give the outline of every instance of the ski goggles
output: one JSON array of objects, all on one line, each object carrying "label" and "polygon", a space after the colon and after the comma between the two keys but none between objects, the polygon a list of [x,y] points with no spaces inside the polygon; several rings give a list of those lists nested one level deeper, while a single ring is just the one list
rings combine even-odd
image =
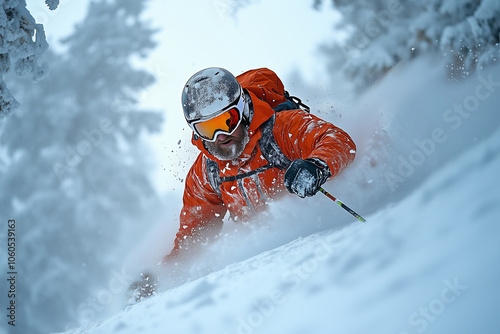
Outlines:
[{"label": "ski goggles", "polygon": [[245,101],[241,94],[239,98],[227,107],[222,110],[217,116],[207,120],[199,120],[192,123],[190,125],[194,132],[202,139],[209,142],[215,142],[218,134],[222,134],[231,135],[241,123],[243,110],[245,105]]}]

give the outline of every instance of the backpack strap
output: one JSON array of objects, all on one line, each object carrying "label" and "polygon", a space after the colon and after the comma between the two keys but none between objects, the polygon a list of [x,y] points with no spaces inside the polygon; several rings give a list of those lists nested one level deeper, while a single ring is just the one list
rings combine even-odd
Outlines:
[{"label": "backpack strap", "polygon": [[[290,95],[287,90],[284,93],[287,100],[292,102],[294,105],[294,107],[289,109],[281,109],[284,110],[290,110],[297,109],[301,108],[302,109],[308,113],[310,113],[310,107],[307,105],[303,103],[301,99],[295,96]],[[277,111],[276,109],[275,107],[275,111]]]},{"label": "backpack strap", "polygon": [[[287,169],[291,163],[291,161],[281,150],[274,137],[273,131],[276,118],[276,114],[275,114],[261,125],[261,137],[258,142],[259,147],[263,156],[268,162],[268,164],[251,171],[228,177],[220,177],[220,170],[217,162],[205,157],[206,163],[206,170],[209,183],[214,191],[221,197],[221,191],[220,187],[223,182],[230,182],[248,177],[263,172],[268,169],[275,168],[282,170]],[[294,96],[290,96],[286,90],[285,95],[287,101],[280,104],[273,109],[276,113],[285,110],[292,110],[302,108],[305,112],[310,112],[310,108],[306,105],[298,98]]]},{"label": "backpack strap", "polygon": [[220,196],[221,196],[221,191],[220,186],[222,185],[222,181],[220,175],[220,170],[217,162],[205,156],[206,169],[207,177],[209,183],[212,189]]},{"label": "backpack strap", "polygon": [[259,147],[263,156],[268,162],[267,164],[254,170],[228,177],[220,177],[220,170],[217,162],[205,157],[207,177],[212,189],[221,197],[221,191],[220,187],[223,182],[230,182],[252,176],[253,175],[261,173],[268,169],[275,168],[282,170],[286,169],[291,164],[291,160],[282,152],[274,137],[273,131],[276,115],[274,114],[271,118],[262,124],[261,129],[262,135],[258,142]]},{"label": "backpack strap", "polygon": [[271,168],[277,168],[281,170],[287,169],[290,164],[291,164],[291,160],[284,154],[279,146],[276,141],[273,132],[274,126],[276,118],[276,113],[274,115],[261,125],[261,137],[258,142],[261,152],[264,157],[268,162]]},{"label": "backpack strap", "polygon": [[276,112],[278,112],[286,110],[290,110],[301,109],[307,112],[308,113],[310,113],[310,107],[307,105],[303,103],[301,99],[295,96],[289,95],[288,91],[284,91],[284,96],[287,100],[285,102],[281,103],[274,108],[272,109]]}]

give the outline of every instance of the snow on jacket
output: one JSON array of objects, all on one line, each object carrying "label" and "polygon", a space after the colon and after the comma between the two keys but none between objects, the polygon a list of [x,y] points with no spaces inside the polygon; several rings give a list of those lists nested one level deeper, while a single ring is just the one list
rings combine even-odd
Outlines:
[{"label": "snow on jacket", "polygon": [[[261,125],[276,113],[266,102],[258,99],[252,92],[249,92],[253,105],[253,115],[249,130],[249,141],[239,159],[230,161],[221,161],[214,157],[205,149],[201,140],[193,137],[192,142],[201,151],[187,175],[183,199],[183,207],[180,214],[180,228],[176,236],[175,245],[171,255],[175,255],[199,243],[205,243],[218,233],[222,227],[224,217],[228,210],[232,219],[237,222],[246,220],[256,213],[265,210],[267,201],[288,193],[283,183],[285,171],[273,167],[263,172],[240,180],[222,183],[220,196],[212,188],[207,177],[206,158],[218,162],[221,177],[226,177],[251,171],[268,164],[260,151],[258,141],[261,137]],[[273,132],[276,142],[287,157],[291,160],[317,157],[328,164],[333,177],[337,175],[354,160],[356,147],[349,135],[338,127],[300,109],[277,112]]]}]

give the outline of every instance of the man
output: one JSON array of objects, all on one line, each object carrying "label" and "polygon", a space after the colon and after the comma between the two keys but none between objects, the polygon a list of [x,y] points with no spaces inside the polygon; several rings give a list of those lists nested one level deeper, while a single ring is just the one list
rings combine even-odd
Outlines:
[{"label": "man", "polygon": [[[182,93],[182,103],[185,119],[193,131],[192,143],[201,151],[186,177],[182,211],[180,215],[180,227],[176,236],[174,249],[165,259],[165,263],[180,262],[215,238],[221,229],[226,212],[235,222],[244,221],[266,208],[268,201],[290,193],[303,197],[315,195],[323,183],[337,175],[354,160],[356,147],[349,135],[339,128],[299,108],[292,102],[275,93],[285,89],[275,73],[265,68],[246,72],[236,78],[228,71],[222,68],[207,68],[196,73],[187,81]],[[152,290],[148,282],[141,294],[150,295]]]},{"label": "man", "polygon": [[[300,109],[286,110],[276,113],[267,102],[260,100],[256,94],[264,85],[259,84],[276,74],[268,69],[250,71],[236,78],[228,71],[222,68],[207,68],[193,75],[187,82],[182,93],[182,103],[185,119],[193,131],[192,143],[201,151],[186,179],[182,210],[180,216],[180,228],[177,234],[174,248],[170,256],[179,256],[196,248],[201,243],[205,243],[221,230],[223,218],[228,210],[233,221],[244,221],[256,213],[265,210],[268,199],[274,199],[288,192],[302,197],[315,195],[322,184],[339,173],[354,160],[356,149],[354,142],[343,130]],[[262,154],[262,140],[275,142],[288,161],[283,169],[265,167],[269,163]],[[267,121],[275,121],[270,131],[263,131]],[[224,180],[215,186],[211,181],[215,177]],[[247,82],[242,85],[238,80]]]}]

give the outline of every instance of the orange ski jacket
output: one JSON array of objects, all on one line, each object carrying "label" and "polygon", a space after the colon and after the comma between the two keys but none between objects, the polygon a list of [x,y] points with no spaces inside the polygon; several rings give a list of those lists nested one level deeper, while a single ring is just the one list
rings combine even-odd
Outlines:
[{"label": "orange ski jacket", "polygon": [[217,162],[221,177],[228,177],[248,172],[264,166],[268,163],[261,153],[258,141],[262,137],[261,128],[262,124],[274,115],[276,115],[273,131],[274,137],[282,152],[291,160],[316,157],[327,163],[333,177],[337,175],[354,160],[356,149],[355,144],[347,133],[330,123],[300,109],[283,111],[276,113],[268,103],[261,100],[240,81],[243,87],[250,95],[253,106],[253,116],[249,128],[249,141],[239,159],[230,161],[221,161],[214,157],[205,149],[201,140],[193,136],[192,143],[201,151],[186,177],[183,199],[183,207],[180,214],[180,227],[175,240],[175,245],[171,255],[175,255],[200,243],[205,243],[220,231],[227,211],[235,222],[247,220],[255,213],[264,211],[268,201],[288,193],[283,183],[285,171],[275,168],[268,169],[263,172],[241,179],[222,183],[219,195],[209,183],[207,172],[207,158]]}]

